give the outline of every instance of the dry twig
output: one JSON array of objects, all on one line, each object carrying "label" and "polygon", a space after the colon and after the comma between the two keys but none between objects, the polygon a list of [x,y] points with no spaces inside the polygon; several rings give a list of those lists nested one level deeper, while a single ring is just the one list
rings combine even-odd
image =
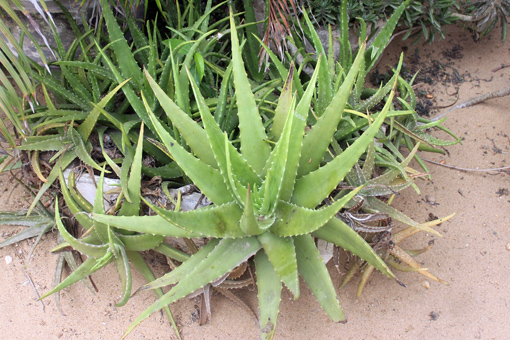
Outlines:
[{"label": "dry twig", "polygon": [[441,166],[452,169],[464,171],[480,172],[497,171],[510,170],[510,166],[503,167],[497,168],[479,169],[465,168],[448,165],[433,161],[422,158],[422,160],[423,160],[427,162]]},{"label": "dry twig", "polygon": [[491,99],[502,97],[510,95],[510,87],[504,89],[495,91],[470,99],[459,104],[449,109],[440,115],[433,118],[432,121],[436,121],[440,119],[453,110],[460,109],[476,105],[485,101]]}]

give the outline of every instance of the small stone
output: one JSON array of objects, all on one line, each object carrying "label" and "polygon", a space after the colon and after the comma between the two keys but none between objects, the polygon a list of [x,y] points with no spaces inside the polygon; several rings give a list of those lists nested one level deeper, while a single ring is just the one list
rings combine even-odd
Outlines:
[{"label": "small stone", "polygon": [[430,205],[437,205],[438,203],[437,204],[435,196],[429,195],[425,195],[424,201]]},{"label": "small stone", "polygon": [[510,251],[510,243],[507,243],[506,248],[506,249]]},{"label": "small stone", "polygon": [[429,289],[430,289],[430,283],[426,280],[421,283],[421,284],[424,288]]},{"label": "small stone", "polygon": [[11,264],[13,260],[11,256],[7,255],[6,257],[5,255],[5,261],[7,265]]}]

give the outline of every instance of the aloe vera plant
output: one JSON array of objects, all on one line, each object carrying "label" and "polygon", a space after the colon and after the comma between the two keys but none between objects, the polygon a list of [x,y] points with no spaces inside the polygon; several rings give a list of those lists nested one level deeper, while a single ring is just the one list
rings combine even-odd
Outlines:
[{"label": "aloe vera plant", "polygon": [[164,236],[177,236],[187,233],[191,237],[208,237],[210,242],[176,269],[143,288],[153,289],[175,284],[173,288],[138,317],[129,328],[127,333],[153,312],[228,274],[235,267],[254,256],[259,294],[260,326],[262,338],[271,339],[275,330],[282,283],[298,298],[300,294],[298,276],[301,275],[331,319],[336,322],[345,321],[333,284],[311,235],[320,232],[320,237],[350,251],[366,260],[388,276],[395,277],[386,265],[357,233],[334,216],[361,188],[356,189],[330,205],[319,209],[315,209],[343,179],[373,139],[387,115],[393,96],[392,91],[385,106],[368,128],[349,148],[323,166],[321,163],[336,130],[357,75],[364,62],[364,45],[328,107],[306,135],[305,130],[320,68],[318,67],[299,101],[292,89],[294,71],[291,67],[279,100],[270,134],[272,141],[267,136],[243,66],[236,29],[231,16],[232,68],[238,109],[241,149],[237,150],[215,121],[195,83],[190,81],[200,111],[203,127],[190,119],[164,92],[146,71],[146,76],[155,94],[173,125],[179,129],[186,126],[187,134],[183,136],[191,149],[191,154],[173,138],[164,125],[151,111],[146,102],[146,109],[165,150],[179,165],[196,186],[215,204],[211,207],[185,212],[168,211],[145,201],[157,216],[114,216],[94,212],[92,218],[97,222],[120,229]]},{"label": "aloe vera plant", "polygon": [[[376,139],[385,146],[377,150],[376,155],[382,155],[395,165],[404,159],[399,150],[402,145],[410,150],[420,143],[420,150],[443,153],[444,151],[438,147],[459,143],[460,139],[440,124],[444,121],[435,122],[419,117],[415,111],[416,99],[412,86],[412,81],[408,82],[399,75],[403,59],[401,58],[393,71],[393,75],[389,82],[381,85],[379,89],[366,88],[365,84],[367,76],[375,66],[390,41],[394,30],[407,7],[412,1],[405,1],[399,5],[380,31],[365,51],[365,63],[358,73],[355,84],[348,100],[348,113],[343,116],[334,135],[336,141],[342,146],[358,137],[359,131],[366,128],[369,124],[369,119],[365,114],[372,112],[390,92],[394,83],[398,83],[399,95],[391,106],[385,122],[390,129],[378,132]],[[306,13],[302,14],[306,23],[305,32],[306,38],[314,48],[315,54],[305,53],[304,42],[296,34],[292,41],[298,46],[303,59],[300,69],[304,69],[309,65],[320,67],[315,64],[321,59],[317,100],[314,104],[316,115],[320,116],[331,101],[333,92],[343,81],[345,75],[352,66],[354,53],[348,36],[348,9],[347,2],[342,2],[340,10],[342,18],[342,25],[339,38],[340,45],[339,59],[335,60],[333,49],[333,37],[330,29],[329,40],[329,50],[324,48],[318,35]],[[431,127],[443,130],[453,137],[452,141],[438,139],[424,132]],[[288,71],[282,62],[278,61],[275,55],[270,51],[266,49],[281,76],[285,75]],[[358,41],[363,42],[367,37],[366,23],[359,17],[361,27]],[[428,169],[417,153],[413,155],[426,173]],[[301,89],[302,85],[296,79],[296,88]]]}]

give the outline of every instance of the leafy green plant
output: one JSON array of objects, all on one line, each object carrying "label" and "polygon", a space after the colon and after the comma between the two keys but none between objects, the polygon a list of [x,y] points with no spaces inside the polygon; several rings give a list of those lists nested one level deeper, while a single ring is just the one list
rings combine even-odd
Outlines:
[{"label": "leafy green plant", "polygon": [[[393,75],[389,81],[378,89],[365,88],[365,80],[391,38],[392,33],[410,1],[406,1],[399,6],[365,53],[365,62],[359,71],[341,120],[337,127],[331,147],[331,158],[341,154],[346,147],[359,138],[359,132],[365,130],[373,119],[364,113],[377,112],[380,102],[391,92],[391,85],[397,83],[400,95],[391,105],[385,121],[384,129],[380,129],[375,136],[377,143],[372,142],[363,158],[345,177],[345,183],[340,185],[350,189],[341,190],[334,196],[334,200],[339,200],[353,188],[364,187],[357,194],[357,199],[364,203],[358,208],[364,213],[363,217],[382,216],[410,226],[410,230],[425,230],[430,233],[440,235],[429,227],[434,224],[420,224],[378,198],[394,194],[412,185],[419,192],[414,183],[413,178],[427,175],[427,168],[416,151],[445,152],[437,146],[453,145],[460,141],[453,133],[435,122],[421,118],[415,113],[416,99],[410,83],[398,76],[402,65],[402,58],[393,71]],[[317,93],[317,99],[314,103],[315,115],[319,118],[331,101],[331,93],[344,79],[346,72],[352,68],[352,57],[348,34],[348,5],[344,1],[340,10],[345,19],[340,30],[340,50],[338,61],[334,60],[333,52],[331,48],[326,52],[311,22],[305,12],[303,16],[307,26],[304,28],[305,36],[315,50],[315,54],[306,54],[301,46],[298,51],[303,55],[301,69],[310,64],[319,69],[320,78]],[[395,258],[411,265],[421,273],[425,272],[408,258],[403,256],[404,252],[397,246],[389,248],[390,241],[396,244],[401,234],[392,234],[384,228],[380,229],[366,227],[357,231],[372,244],[372,239],[386,239],[387,243],[376,242],[374,249],[383,259],[387,259],[394,266]],[[429,128],[439,128],[450,134],[454,139],[450,141],[437,139],[425,132]],[[366,264],[359,290],[360,294],[367,279],[375,268],[370,264]],[[344,281],[345,285],[354,274],[366,261],[359,258]],[[268,51],[280,74],[287,72],[283,63]],[[414,157],[425,171],[423,173],[410,169],[408,165]],[[410,154],[405,158],[400,151],[401,146],[408,148]],[[366,39],[366,29],[361,29],[360,42]],[[356,204],[354,199],[345,204],[348,209]],[[295,37],[294,43],[298,46],[305,45]],[[360,18],[360,27],[366,27],[365,22]],[[374,176],[375,168],[382,175]],[[330,32],[329,46],[332,46],[332,37]],[[367,230],[371,230],[370,236],[365,235]],[[405,235],[411,236],[406,230]]]},{"label": "leafy green plant", "polygon": [[505,41],[508,27],[508,19],[510,16],[510,1],[506,0],[482,0],[480,1],[467,1],[463,3],[463,14],[455,14],[459,19],[465,22],[467,27],[473,32],[475,40],[477,40],[488,34],[494,28],[498,21],[500,21],[502,30],[501,39]]},{"label": "leafy green plant", "polygon": [[[359,131],[365,129],[369,124],[369,118],[365,114],[377,109],[381,101],[387,96],[391,89],[391,84],[397,82],[400,95],[392,105],[386,122],[388,129],[377,134],[378,141],[383,144],[385,148],[378,148],[377,155],[386,158],[386,165],[381,162],[378,165],[386,167],[389,163],[393,167],[404,159],[399,150],[401,145],[411,150],[420,142],[420,150],[439,152],[445,152],[437,147],[455,144],[461,141],[453,133],[437,122],[432,122],[418,116],[414,110],[416,105],[416,98],[412,87],[412,82],[405,81],[399,74],[402,64],[402,57],[393,71],[393,75],[389,81],[378,89],[366,88],[365,83],[366,79],[389,42],[400,17],[411,2],[407,1],[399,6],[365,52],[365,62],[357,77],[353,90],[349,97],[347,113],[343,117],[334,136],[341,148],[358,137]],[[341,9],[342,15],[345,19],[340,29],[340,51],[337,62],[334,58],[331,31],[329,38],[329,50],[326,52],[312,23],[304,12],[304,18],[307,25],[304,30],[306,38],[315,49],[315,54],[305,53],[304,42],[295,35],[293,42],[298,47],[303,59],[300,69],[304,69],[307,65],[314,65],[321,58],[321,74],[318,91],[320,100],[314,103],[316,115],[320,116],[326,106],[330,104],[332,89],[336,88],[352,65],[352,55],[357,52],[352,52],[348,34],[348,10],[347,3],[343,3]],[[438,128],[450,134],[455,140],[448,141],[435,138],[424,132],[427,128]],[[279,74],[285,74],[284,65],[276,60],[275,56],[270,53],[272,60],[278,67]],[[415,159],[419,162],[424,171],[429,171],[419,156],[415,154]],[[367,35],[366,29],[362,29],[360,33],[360,42],[366,39]],[[360,27],[366,27],[364,21],[360,18]]]},{"label": "leafy green plant", "polygon": [[[373,142],[369,147],[362,167],[357,163],[345,178],[346,186],[351,187],[364,186],[358,193],[358,197],[362,199],[359,209],[368,214],[361,216],[368,221],[370,214],[383,215],[392,220],[410,226],[406,229],[393,233],[391,226],[386,228],[372,228],[364,229],[362,223],[359,231],[372,246],[379,256],[393,268],[402,271],[417,271],[421,274],[433,280],[446,283],[421,267],[412,257],[420,254],[429,249],[430,246],[420,251],[412,251],[403,250],[399,244],[404,240],[422,230],[432,235],[442,236],[430,227],[432,227],[452,218],[455,214],[439,219],[420,224],[379,198],[394,194],[414,184],[410,176],[425,176],[407,167],[419,148],[419,144],[415,146],[407,158],[399,164],[391,164],[392,169],[378,176],[373,176],[376,164],[381,162],[376,160],[377,154],[376,147]],[[364,287],[375,267],[358,257],[344,278],[340,288],[345,286],[359,269],[363,268],[360,283],[358,287],[357,296],[361,295]],[[336,194],[335,199],[343,197],[349,190],[345,189]]]},{"label": "leafy green plant", "polygon": [[[83,279],[112,262],[116,264],[122,285],[122,294],[117,306],[122,306],[128,301],[131,294],[131,270],[130,263],[142,274],[147,281],[152,281],[156,278],[139,252],[150,250],[156,250],[178,261],[185,261],[189,256],[163,242],[163,236],[148,234],[128,233],[112,228],[108,225],[93,221],[86,213],[105,214],[103,196],[104,168],[98,183],[98,188],[94,205],[90,205],[77,190],[74,172],[70,173],[68,186],[60,169],[59,174],[61,189],[67,207],[80,224],[86,231],[82,238],[78,239],[71,235],[62,222],[57,202],[55,206],[55,217],[58,230],[64,241],[51,251],[60,252],[70,247],[87,256],[87,260],[78,267],[74,269],[72,273],[41,298],[44,298],[61,290]],[[140,210],[140,183],[142,163],[143,137],[143,127],[142,127],[134,156],[127,188],[131,198],[131,202],[126,200],[118,201],[119,214],[125,216],[138,215]],[[165,307],[165,313],[174,327],[176,333],[179,337],[178,330],[169,308]],[[159,298],[163,294],[161,289],[156,289],[155,293]],[[178,236],[183,237],[189,236],[185,232]]]},{"label": "leafy green plant", "polygon": [[[216,31],[208,26],[210,14],[225,3],[212,7],[210,0],[206,12],[188,27],[184,27],[165,38],[155,25],[147,25],[147,36],[137,26],[132,16],[126,17],[126,24],[133,41],[132,47],[127,41],[107,1],[103,1],[104,9],[102,15],[108,34],[83,22],[84,30],[80,30],[65,8],[61,8],[67,16],[76,36],[75,40],[68,50],[64,48],[57,33],[53,34],[56,44],[55,55],[57,60],[51,63],[53,70],[37,65],[24,54],[21,43],[14,38],[5,25],[1,24],[0,28],[18,52],[18,59],[2,40],[0,48],[2,52],[1,60],[7,72],[0,70],[1,91],[0,104],[14,128],[14,137],[2,120],[0,127],[5,140],[9,142],[11,151],[2,163],[2,168],[16,163],[22,156],[43,183],[30,209],[29,213],[58,177],[58,166],[66,167],[77,158],[96,171],[100,171],[99,160],[89,156],[93,147],[89,140],[94,131],[108,128],[124,158],[125,169],[129,168],[133,153],[124,147],[130,141],[136,141],[136,134],[130,130],[142,121],[151,129],[152,125],[147,115],[139,93],[143,90],[152,109],[158,116],[163,113],[143,76],[144,66],[162,88],[175,95],[175,102],[188,113],[192,114],[189,99],[189,81],[184,68],[190,69],[206,97],[217,97],[216,83],[225,73],[216,63],[229,60],[223,54],[217,43],[221,36],[211,37]],[[142,166],[144,173],[165,178],[181,177],[181,171],[168,157],[147,142],[143,150],[156,160],[156,167]],[[38,46],[34,38],[4,0],[0,4],[15,21],[19,22],[26,35]],[[54,153],[48,164],[55,165],[49,174],[42,171],[39,156],[44,153]],[[37,85],[43,89],[45,103],[41,104],[35,96]],[[236,124],[227,113],[221,124],[232,126]],[[18,96],[10,82],[12,78],[24,95]],[[126,193],[126,172],[120,174],[122,186]],[[218,105],[229,114],[225,100]],[[221,30],[223,21],[213,24]],[[148,131],[148,136],[154,138],[155,134]]]},{"label": "leafy green plant", "polygon": [[[410,0],[399,6],[370,46],[364,44],[367,33],[365,21],[360,20],[360,43],[357,51],[352,51],[348,38],[348,20],[342,20],[340,60],[334,60],[332,50],[325,51],[309,18],[305,15],[305,33],[315,48],[315,55],[306,54],[298,40],[294,38],[305,61],[296,67],[290,57],[282,62],[267,48],[274,65],[270,75],[275,79],[263,83],[259,77],[253,51],[253,17],[244,25],[236,25],[237,14],[230,14],[232,58],[224,57],[228,44],[217,44],[226,32],[224,19],[209,25],[210,14],[225,3],[213,7],[210,0],[202,12],[192,0],[179,4],[157,1],[172,32],[162,32],[157,24],[148,25],[145,34],[128,15],[125,28],[133,38],[133,44],[129,43],[107,0],[103,0],[102,19],[109,34],[87,26],[84,33],[77,30],[77,39],[67,53],[55,37],[57,57],[52,73],[21,55],[19,61],[6,51],[1,62],[13,64],[12,75],[3,74],[0,103],[9,109],[10,119],[22,138],[13,138],[5,125],[0,126],[15,151],[28,152],[36,173],[44,182],[36,202],[58,177],[66,207],[87,232],[80,239],[70,234],[61,220],[61,210],[56,203],[56,225],[63,240],[54,250],[63,258],[70,247],[88,256],[81,266],[71,265],[74,272],[43,297],[53,294],[113,262],[117,267],[122,285],[121,306],[127,302],[131,293],[131,263],[150,283],[141,289],[154,289],[159,299],[130,326],[128,332],[154,311],[163,308],[173,324],[168,304],[211,284],[218,284],[236,267],[248,261],[255,264],[259,294],[260,326],[262,337],[269,339],[274,335],[283,283],[298,298],[300,293],[298,275],[302,276],[328,315],[335,321],[345,320],[330,277],[314,242],[314,237],[328,241],[351,252],[392,279],[397,280],[381,257],[385,256],[336,215],[341,208],[352,206],[353,196],[363,196],[367,202],[362,209],[383,209],[394,218],[406,219],[390,207],[379,208],[377,197],[414,184],[405,167],[419,148],[414,144],[438,142],[421,131],[441,124],[421,121],[414,114],[414,94],[410,85],[399,77],[402,59],[388,83],[375,90],[364,88],[365,79],[388,43],[399,20]],[[143,173],[182,182],[193,182],[215,205],[189,212],[180,212],[178,202],[172,212],[143,199],[141,180]],[[73,171],[66,183],[61,171],[77,157],[89,167],[101,172],[94,206],[87,202],[77,188]],[[139,252],[153,249],[183,264],[157,281]],[[104,209],[103,182],[107,167],[120,179],[119,196],[111,209]],[[194,237],[208,238],[207,244],[191,256],[163,242],[166,236],[188,239]],[[365,172],[377,166],[389,169],[380,178],[354,177],[361,161]],[[40,153],[56,151],[51,160],[52,170],[47,176],[38,167]],[[88,140],[96,131],[103,159],[93,158],[88,154],[93,146]],[[104,136],[111,138],[122,156],[110,158],[104,145]],[[24,96],[16,97],[8,84],[11,78],[20,84]],[[47,105],[36,103],[35,92],[36,84],[41,85]],[[157,169],[144,166],[142,160],[147,153],[157,161]],[[413,151],[405,160],[398,150],[402,143]],[[336,187],[344,179],[351,188],[336,195]],[[348,18],[346,2],[341,7],[341,17]],[[158,215],[143,216],[147,206]],[[161,287],[175,285],[164,296]],[[303,70],[308,66],[315,70],[308,75]],[[413,221],[412,227],[427,228]],[[397,86],[401,97],[394,100]],[[374,146],[374,138],[384,146]],[[243,28],[247,39],[241,42]],[[142,125],[138,135],[133,128]]]},{"label": "leafy green plant", "polygon": [[394,276],[366,242],[352,229],[334,216],[361,188],[355,190],[327,207],[315,210],[345,176],[371,142],[388,113],[393,93],[389,95],[387,103],[363,135],[341,154],[322,167],[321,161],[328,148],[341,116],[336,112],[342,112],[365,58],[363,44],[348,74],[333,96],[331,103],[306,135],[304,134],[317,79],[320,73],[319,66],[299,101],[293,94],[293,68],[291,67],[276,109],[276,114],[270,133],[272,144],[268,139],[242,63],[241,52],[234,23],[231,16],[232,65],[239,119],[240,154],[216,123],[195,83],[191,82],[200,112],[203,127],[192,121],[160,88],[147,72],[147,78],[171,122],[180,130],[186,125],[191,138],[184,136],[193,153],[188,152],[168,133],[167,129],[146,105],[153,124],[166,150],[198,188],[214,203],[213,207],[184,212],[167,211],[146,201],[147,205],[159,215],[153,216],[116,216],[94,213],[92,217],[95,221],[121,229],[164,236],[176,236],[186,232],[195,237],[210,237],[209,242],[181,266],[145,287],[152,289],[174,284],[173,288],[137,318],[129,328],[127,333],[153,312],[226,275],[238,265],[254,256],[259,292],[260,326],[262,338],[272,338],[275,330],[281,291],[283,282],[295,296],[299,297],[298,274],[302,276],[328,315],[335,321],[345,320],[330,277],[313,240],[312,234],[336,244],[364,258],[390,277]]},{"label": "leafy green plant", "polygon": [[[460,2],[453,0],[442,0],[440,1],[413,1],[407,8],[399,23],[399,27],[406,30],[403,39],[411,37],[417,41],[422,38],[429,42],[434,41],[438,36],[444,39],[444,33],[447,26],[453,24],[459,20],[463,22],[468,29],[473,32],[475,40],[480,39],[491,31],[500,20],[502,31],[502,40],[506,38],[507,24],[510,14],[510,3],[506,0],[496,0],[466,1]],[[403,1],[394,0],[388,1],[374,0],[361,2],[354,0],[344,1],[336,0],[310,0],[310,15],[315,18],[316,22],[321,25],[342,25],[341,12],[340,8],[346,2],[350,18],[360,18],[367,23],[372,24],[372,29],[380,21],[393,14]],[[350,22],[351,27],[357,23]]]}]

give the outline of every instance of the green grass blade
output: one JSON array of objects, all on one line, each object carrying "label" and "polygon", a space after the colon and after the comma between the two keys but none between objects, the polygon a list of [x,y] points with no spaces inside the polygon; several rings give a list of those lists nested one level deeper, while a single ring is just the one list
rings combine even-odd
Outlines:
[{"label": "green grass blade", "polygon": [[301,235],[294,238],[299,273],[303,278],[319,302],[321,306],[331,319],[335,322],[346,322],[344,314],[337,297],[336,292],[327,269],[311,235]]}]

